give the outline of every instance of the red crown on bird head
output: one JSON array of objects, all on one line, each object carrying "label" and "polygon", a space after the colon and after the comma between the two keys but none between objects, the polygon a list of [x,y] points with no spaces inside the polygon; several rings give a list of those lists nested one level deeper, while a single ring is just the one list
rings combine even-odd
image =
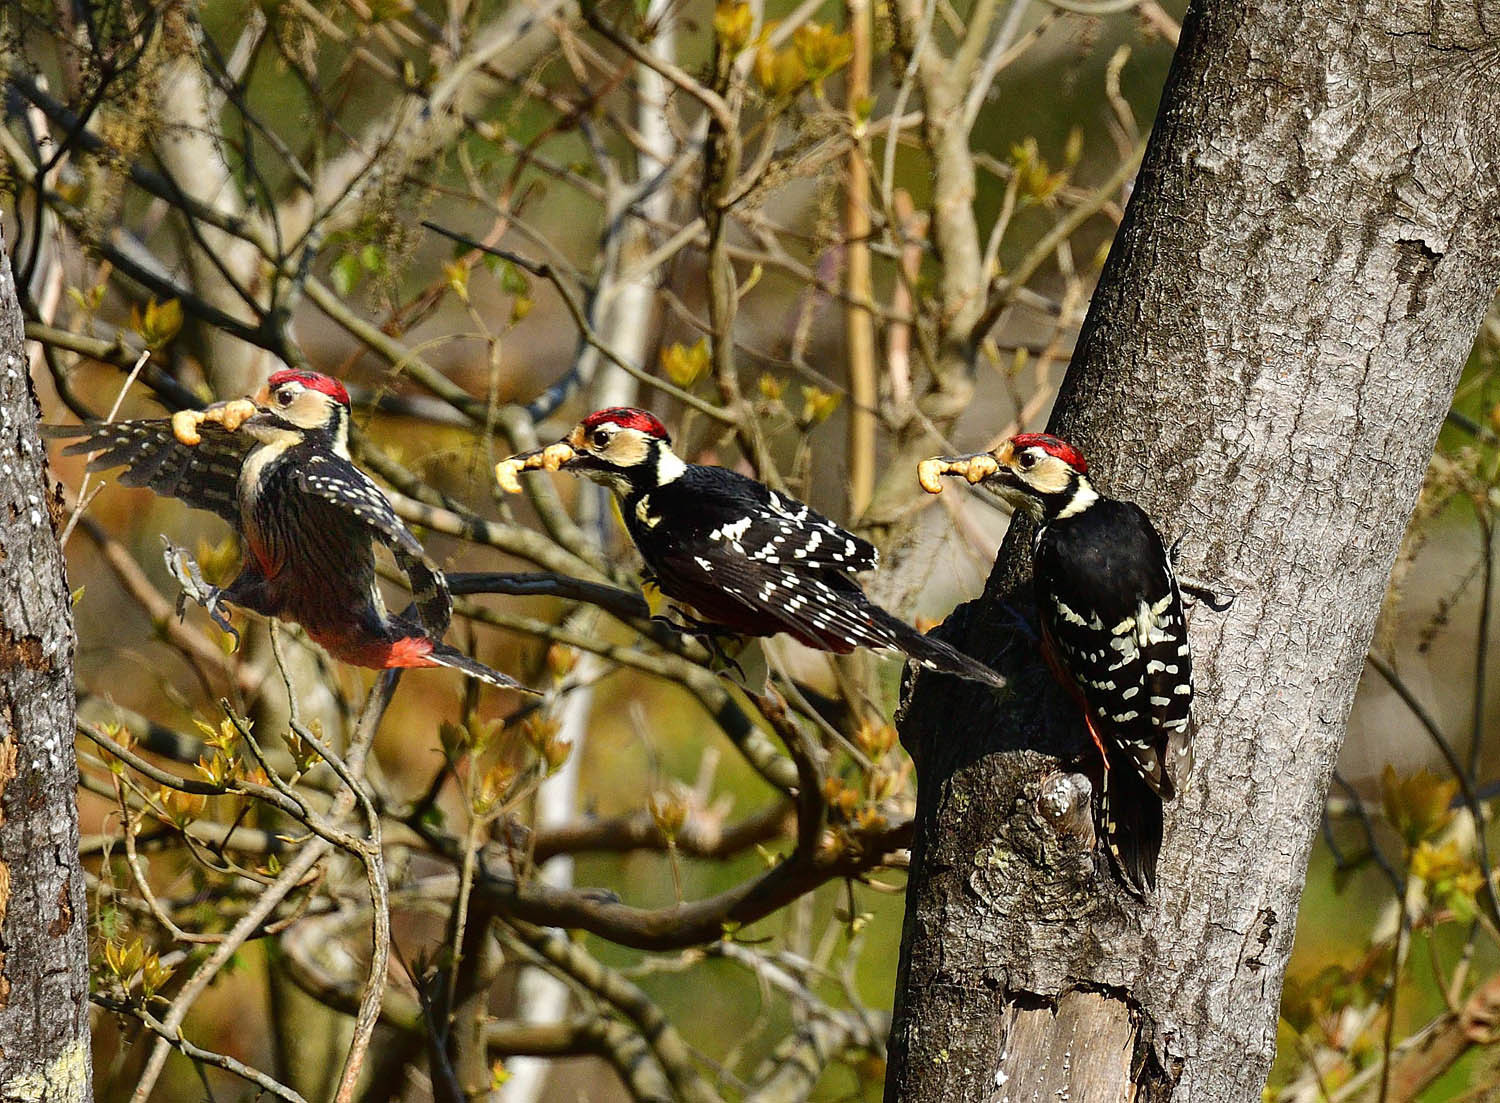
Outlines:
[{"label": "red crown on bird head", "polygon": [[339,380],[323,374],[295,369],[284,369],[271,375],[267,382],[268,388],[275,388],[286,382],[297,382],[309,389],[318,391],[325,394],[347,407],[351,405],[347,390]]},{"label": "red crown on bird head", "polygon": [[1053,435],[1044,433],[1019,434],[1011,438],[1013,449],[1018,451],[1031,447],[1039,447],[1047,453],[1063,461],[1081,474],[1087,474],[1087,463],[1083,455],[1072,445]]},{"label": "red crown on bird head", "polygon": [[606,423],[612,423],[622,428],[634,429],[648,435],[670,443],[670,437],[663,423],[655,416],[647,411],[635,408],[621,407],[614,407],[595,411],[583,419],[582,425],[586,432]]}]

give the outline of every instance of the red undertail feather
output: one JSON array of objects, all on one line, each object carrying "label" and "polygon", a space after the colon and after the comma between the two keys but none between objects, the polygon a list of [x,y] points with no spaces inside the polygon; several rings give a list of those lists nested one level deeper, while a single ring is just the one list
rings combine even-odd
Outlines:
[{"label": "red undertail feather", "polygon": [[445,665],[433,659],[434,642],[426,637],[414,635],[391,640],[373,639],[354,639],[309,630],[309,635],[334,657],[347,663],[372,669],[419,668]]},{"label": "red undertail feather", "polygon": [[412,636],[400,639],[390,644],[383,666],[387,668],[403,668],[426,667],[441,665],[433,659],[432,654],[434,648],[433,641],[425,637]]},{"label": "red undertail feather", "polygon": [[493,669],[450,646],[421,635],[412,635],[390,640],[351,640],[347,637],[309,631],[309,635],[334,657],[344,662],[372,669],[399,669],[445,667],[456,670],[494,686],[529,693],[535,692],[509,676]]}]

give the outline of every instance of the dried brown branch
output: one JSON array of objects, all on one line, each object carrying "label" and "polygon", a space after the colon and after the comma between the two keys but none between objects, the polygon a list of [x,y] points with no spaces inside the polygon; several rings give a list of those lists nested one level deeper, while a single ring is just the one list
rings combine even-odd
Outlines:
[{"label": "dried brown branch", "polygon": [[[714,896],[667,908],[643,909],[616,902],[606,894],[556,890],[540,884],[518,884],[510,874],[486,868],[475,889],[476,898],[497,915],[549,927],[581,929],[624,946],[659,951],[705,944],[772,914],[818,886],[836,880],[859,877],[883,865],[891,854],[909,844],[911,825],[909,819],[871,831],[853,832],[836,853],[822,848],[817,854],[787,857],[765,873]],[[439,844],[455,860],[457,854]]]},{"label": "dried brown branch", "polygon": [[568,978],[594,994],[632,1022],[660,1064],[677,1097],[691,1103],[715,1103],[720,1098],[695,1068],[692,1054],[660,1008],[638,987],[600,963],[563,934],[546,932],[524,923],[509,922],[507,927],[517,940]]}]

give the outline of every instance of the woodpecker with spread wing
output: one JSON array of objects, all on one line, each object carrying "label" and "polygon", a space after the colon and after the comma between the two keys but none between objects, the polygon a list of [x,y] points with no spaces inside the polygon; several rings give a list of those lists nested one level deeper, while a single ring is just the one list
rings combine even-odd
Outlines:
[{"label": "woodpecker with spread wing", "polygon": [[921,666],[1003,689],[1005,681],[983,664],[926,635],[869,601],[854,576],[877,566],[878,550],[799,501],[727,468],[686,463],[672,451],[668,431],[654,415],[637,408],[607,408],[588,415],[562,442],[499,463],[496,476],[504,489],[519,490],[515,475],[527,469],[563,470],[587,477],[614,492],[627,529],[661,593],[690,608],[702,622],[744,636],[787,634],[810,647],[844,655],[858,647],[897,650]]},{"label": "woodpecker with spread wing", "polygon": [[[122,467],[121,484],[146,487],[218,515],[234,527],[246,552],[240,573],[225,590],[201,585],[194,567],[168,552],[169,565],[222,627],[233,631],[217,607],[222,600],[264,615],[297,623],[332,656],[350,664],[376,669],[447,666],[499,687],[525,690],[519,683],[441,642],[451,616],[452,602],[444,576],[395,513],[380,488],[351,462],[348,447],[350,399],[339,380],[309,371],[285,370],[273,374],[256,401],[238,400],[161,419],[46,427],[49,436],[83,438],[64,449],[65,454],[90,453],[89,471]],[[374,541],[387,546],[411,584],[418,621],[389,613],[376,583]]]},{"label": "woodpecker with spread wing", "polygon": [[[1080,705],[1089,733],[1104,758],[1104,776],[1099,807],[1100,832],[1116,865],[1137,893],[1153,887],[1163,828],[1163,802],[1172,800],[1192,767],[1192,662],[1180,582],[1170,554],[1146,513],[1134,503],[1102,496],[1091,483],[1085,458],[1069,443],[1048,434],[1020,434],[990,453],[922,461],[918,469],[919,483],[932,494],[942,489],[941,475],[961,475],[1028,513],[1038,525],[1033,545],[1033,576],[1044,651],[1053,673]],[[1212,595],[1195,587],[1193,592],[1224,608]]]}]

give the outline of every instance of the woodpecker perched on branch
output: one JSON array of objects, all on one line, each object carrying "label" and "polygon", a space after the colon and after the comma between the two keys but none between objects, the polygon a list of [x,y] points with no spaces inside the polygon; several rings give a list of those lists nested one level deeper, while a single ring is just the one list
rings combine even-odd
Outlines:
[{"label": "woodpecker perched on branch", "polygon": [[640,409],[610,408],[591,413],[561,442],[499,463],[496,475],[503,489],[519,491],[516,475],[526,469],[566,470],[600,483],[615,494],[628,531],[661,593],[691,608],[703,622],[748,637],[785,633],[813,648],[843,654],[860,647],[898,650],[921,666],[1003,689],[1005,681],[983,664],[924,634],[869,601],[853,576],[876,566],[878,551],[802,503],[724,467],[687,464],[672,451],[668,433],[657,417]]},{"label": "woodpecker perched on branch", "polygon": [[[1145,512],[1133,503],[1102,496],[1090,482],[1085,458],[1067,442],[1047,434],[1016,435],[991,453],[925,460],[918,467],[918,481],[930,494],[941,491],[943,475],[960,475],[992,491],[1032,517],[1038,525],[1033,547],[1034,584],[1046,658],[1055,675],[1080,705],[1088,731],[1105,760],[1099,811],[1100,832],[1117,867],[1138,894],[1154,887],[1156,862],[1162,839],[1164,801],[1172,800],[1191,768],[1192,662],[1179,580],[1168,550]],[[1219,609],[1228,605],[1197,586],[1192,591]]]},{"label": "woodpecker perched on branch", "polygon": [[[159,419],[45,428],[49,436],[84,438],[64,449],[65,454],[93,453],[88,470],[124,467],[120,480],[216,513],[234,527],[246,553],[239,576],[224,591],[202,584],[191,561],[169,546],[168,563],[185,587],[228,632],[234,632],[217,606],[223,600],[263,615],[295,622],[335,658],[374,669],[448,666],[502,688],[526,688],[440,641],[451,617],[452,602],[443,574],[396,515],[379,487],[352,463],[348,449],[350,400],[340,381],[317,373],[286,370],[273,374],[255,402],[239,400]],[[418,622],[387,612],[375,576],[374,540],[388,546],[411,584]]]}]

